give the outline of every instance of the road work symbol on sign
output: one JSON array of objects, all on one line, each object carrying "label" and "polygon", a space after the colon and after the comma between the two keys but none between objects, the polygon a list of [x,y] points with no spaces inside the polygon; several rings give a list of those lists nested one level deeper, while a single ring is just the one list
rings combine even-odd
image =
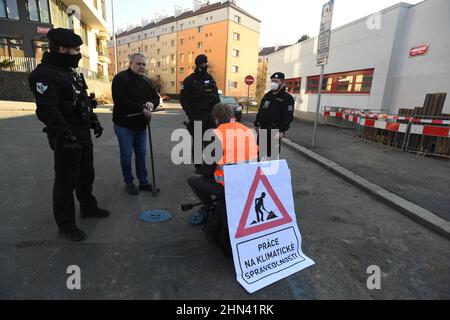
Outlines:
[{"label": "road work symbol on sign", "polygon": [[[248,292],[252,293],[314,265],[313,261],[302,252],[302,239],[297,223],[291,181],[291,175],[286,160],[228,166],[224,166],[227,216],[237,280]],[[271,168],[278,168],[278,170],[271,170]]]},{"label": "road work symbol on sign", "polygon": [[[282,225],[291,223],[292,219],[272,187],[267,177],[264,173],[262,168],[258,167],[252,183],[240,222],[236,234],[236,238],[240,238],[274,228]],[[271,209],[267,211],[266,207]],[[250,212],[254,213],[252,216]]]}]

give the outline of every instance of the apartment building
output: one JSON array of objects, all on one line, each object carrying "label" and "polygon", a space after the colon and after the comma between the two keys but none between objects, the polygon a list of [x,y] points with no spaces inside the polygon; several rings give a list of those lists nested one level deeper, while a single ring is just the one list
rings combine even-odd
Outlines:
[{"label": "apartment building", "polygon": [[[137,27],[117,35],[118,71],[125,70],[128,66],[128,55],[137,52],[143,52],[149,57],[148,76],[159,80],[162,85],[162,92],[169,94],[176,94],[180,92],[183,80],[195,70],[195,57],[201,54],[205,54],[209,57],[210,71],[214,76],[220,89],[224,94],[238,97],[247,95],[247,87],[244,80],[247,75],[257,76],[260,21],[239,7],[232,1],[224,1],[215,3],[198,6],[193,10],[177,11],[174,16],[158,19],[142,27]],[[255,95],[255,86],[251,87],[251,95]],[[111,41],[108,47],[112,47]]]},{"label": "apartment building", "polygon": [[81,67],[100,76],[107,76],[109,59],[107,49],[107,41],[109,37],[107,29],[107,11],[106,0],[0,0],[0,59],[29,58],[39,62],[44,51],[48,50],[48,42],[46,35],[50,29],[60,27],[73,29],[75,33],[79,34],[83,40]]}]

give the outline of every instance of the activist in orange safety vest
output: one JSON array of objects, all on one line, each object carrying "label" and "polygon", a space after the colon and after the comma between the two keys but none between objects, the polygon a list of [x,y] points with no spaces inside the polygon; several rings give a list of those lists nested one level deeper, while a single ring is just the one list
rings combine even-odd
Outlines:
[{"label": "activist in orange safety vest", "polygon": [[250,162],[254,162],[258,160],[258,147],[252,131],[248,128],[232,119],[231,122],[221,124],[215,131],[215,137],[220,141],[222,148],[222,158],[217,162],[217,166],[214,174],[216,182],[224,186],[224,173],[223,168],[225,165],[246,163]]},{"label": "activist in orange safety vest", "polygon": [[[188,178],[188,183],[201,202],[207,203],[211,201],[211,196],[224,197],[224,166],[252,162],[258,160],[258,148],[255,137],[252,130],[237,122],[234,118],[233,110],[230,106],[223,104],[218,104],[213,108],[212,116],[218,128],[214,131],[214,137],[221,143],[214,143],[221,146],[220,150],[215,150],[221,154],[216,157],[217,161],[212,165],[203,165],[199,171]],[[190,222],[193,224],[201,224],[206,214],[206,206],[197,213],[192,216]]]}]

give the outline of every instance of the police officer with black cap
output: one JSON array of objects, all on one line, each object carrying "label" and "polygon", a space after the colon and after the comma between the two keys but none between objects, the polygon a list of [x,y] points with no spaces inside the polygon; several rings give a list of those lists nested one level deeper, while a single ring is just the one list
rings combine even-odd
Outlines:
[{"label": "police officer with black cap", "polygon": [[55,178],[53,192],[53,211],[61,236],[76,242],[83,241],[87,235],[77,227],[75,216],[74,190],[80,203],[81,218],[104,218],[109,216],[109,212],[98,207],[96,198],[92,194],[93,184],[95,177],[93,162],[93,146],[90,130],[91,128],[98,139],[102,135],[103,129],[92,109],[96,107],[96,102],[88,96],[86,83],[82,74],[77,73],[76,69],[82,57],[80,47],[83,43],[82,39],[71,30],[60,28],[49,30],[48,35],[50,52],[45,52],[42,61],[29,77],[29,85],[35,96],[37,109],[36,113],[39,120],[46,126],[43,130],[47,135],[50,146],[54,153],[54,162]]},{"label": "police officer with black cap", "polygon": [[[192,136],[194,136],[194,121],[202,121],[202,133],[209,129],[215,128],[211,114],[214,106],[220,102],[220,100],[216,83],[212,76],[208,72],[208,59],[206,55],[202,54],[195,59],[196,70],[184,80],[181,90],[180,102],[185,112],[189,119],[189,123],[188,128]],[[200,164],[195,166],[199,168]]]},{"label": "police officer with black cap", "polygon": [[[254,124],[258,131],[258,145],[260,145],[260,159],[272,156],[272,130],[278,130],[279,132],[278,137],[273,136],[278,142],[283,138],[290,127],[290,123],[293,121],[293,117],[295,101],[293,97],[286,91],[285,82],[285,74],[278,72],[271,75],[271,89],[263,98]],[[267,153],[264,153],[264,148],[261,148],[261,143],[260,139],[262,136],[260,131],[261,129],[266,130],[267,144]]]}]

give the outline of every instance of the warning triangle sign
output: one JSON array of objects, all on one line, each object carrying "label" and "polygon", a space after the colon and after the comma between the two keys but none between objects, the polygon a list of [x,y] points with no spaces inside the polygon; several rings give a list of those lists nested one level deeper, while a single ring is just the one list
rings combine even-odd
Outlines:
[{"label": "warning triangle sign", "polygon": [[[271,185],[268,179],[261,168],[262,167],[258,167],[253,182],[251,186],[241,219],[236,233],[235,238],[241,238],[257,233],[287,224],[291,223],[293,221],[289,214],[278,197]],[[271,198],[277,207],[282,216],[281,219],[273,220],[268,219],[266,223],[247,227],[247,222],[254,202],[255,196],[258,186],[261,181],[262,183],[269,194]]]}]

